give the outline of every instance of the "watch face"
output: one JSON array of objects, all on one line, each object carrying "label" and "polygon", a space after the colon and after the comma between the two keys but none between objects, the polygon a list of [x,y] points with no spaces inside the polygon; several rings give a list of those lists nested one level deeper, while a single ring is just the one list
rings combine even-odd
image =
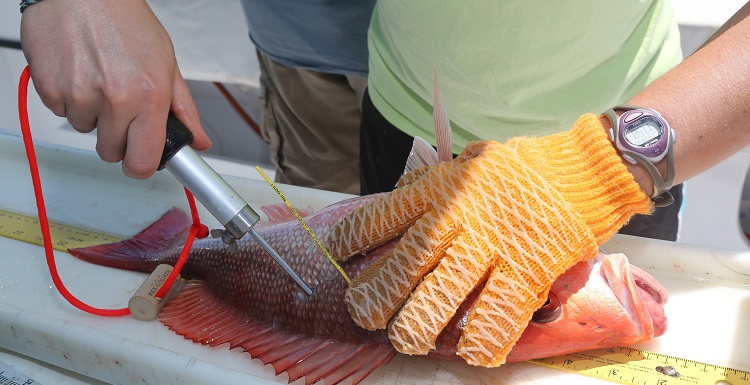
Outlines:
[{"label": "watch face", "polygon": [[625,153],[630,152],[644,157],[648,160],[653,163],[659,162],[666,154],[670,144],[673,140],[672,137],[673,133],[667,122],[657,113],[650,110],[636,108],[624,112],[617,120],[617,131],[612,133],[617,148]]},{"label": "watch face", "polygon": [[647,147],[652,145],[659,141],[663,133],[664,128],[660,121],[658,121],[654,116],[644,116],[625,127],[624,135],[627,142],[634,146]]}]

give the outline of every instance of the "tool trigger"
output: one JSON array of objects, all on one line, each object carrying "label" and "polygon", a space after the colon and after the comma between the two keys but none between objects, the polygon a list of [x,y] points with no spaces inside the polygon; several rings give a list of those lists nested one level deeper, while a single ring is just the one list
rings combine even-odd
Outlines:
[{"label": "tool trigger", "polygon": [[231,234],[227,231],[222,229],[212,229],[209,234],[214,238],[220,238],[227,246],[232,253],[238,251],[238,247],[236,243],[236,238]]}]

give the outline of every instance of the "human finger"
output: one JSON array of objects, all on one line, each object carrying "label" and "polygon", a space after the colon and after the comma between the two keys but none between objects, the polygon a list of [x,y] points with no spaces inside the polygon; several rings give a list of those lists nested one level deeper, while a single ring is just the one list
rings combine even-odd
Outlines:
[{"label": "human finger", "polygon": [[460,230],[460,224],[454,222],[450,216],[439,215],[431,211],[415,222],[407,231],[393,251],[365,269],[351,282],[345,296],[348,310],[353,320],[360,326],[369,330],[384,329],[388,324],[389,320],[393,317],[425,275],[431,272],[443,256],[445,251]]},{"label": "human finger", "polygon": [[137,114],[137,106],[124,100],[119,102],[111,98],[108,102],[108,108],[103,109],[98,119],[96,151],[102,160],[112,163],[118,162],[123,160],[126,151],[128,138],[128,131]]},{"label": "human finger", "polygon": [[191,146],[197,150],[202,151],[211,148],[211,141],[202,127],[197,107],[189,89],[177,66],[175,67],[173,82],[173,91],[170,109],[177,119],[184,124],[187,129],[191,132],[193,139]]},{"label": "human finger", "polygon": [[77,131],[84,133],[92,132],[97,127],[100,110],[100,105],[101,95],[97,92],[88,90],[73,91],[66,99],[65,106],[65,116],[70,125]]},{"label": "human finger", "polygon": [[[60,87],[55,80],[45,76],[45,71],[38,71],[34,71],[38,66],[29,66],[32,83],[37,94],[44,105],[54,113],[57,117],[66,117],[66,110],[65,99]],[[37,75],[38,72],[43,74]]]},{"label": "human finger", "polygon": [[388,326],[389,339],[396,350],[403,353],[423,355],[435,348],[435,341],[465,299],[485,278],[495,259],[493,254],[473,232],[463,231],[444,255],[435,269],[425,277],[414,290]]},{"label": "human finger", "polygon": [[349,214],[334,227],[326,242],[332,254],[337,260],[346,261],[351,257],[383,243],[406,231],[414,222],[426,212],[436,200],[444,200],[444,198],[429,196],[431,189],[429,185],[452,171],[452,165],[448,163],[441,163],[422,173],[421,177],[410,184],[383,194],[382,197],[365,205]]},{"label": "human finger", "polygon": [[152,110],[147,113],[142,113],[136,116],[131,123],[127,131],[127,136],[125,152],[122,162],[123,173],[130,177],[138,179],[145,179],[153,175],[156,171],[159,165],[166,141],[166,125],[168,113],[166,109],[164,111],[158,110]]}]

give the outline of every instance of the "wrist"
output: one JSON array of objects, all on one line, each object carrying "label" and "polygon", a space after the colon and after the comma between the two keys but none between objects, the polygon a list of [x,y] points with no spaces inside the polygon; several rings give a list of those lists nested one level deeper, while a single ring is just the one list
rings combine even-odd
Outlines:
[{"label": "wrist", "polygon": [[[648,172],[638,165],[625,160],[621,155],[619,155],[622,162],[630,173],[632,174],[635,181],[639,185],[642,192],[648,196],[652,195],[654,186],[653,181]],[[599,119],[607,135],[609,135],[609,131],[611,128],[611,122],[606,117],[600,116]],[[657,167],[661,170],[661,167]]]},{"label": "wrist", "polygon": [[[638,169],[647,173],[650,177],[652,187],[650,191],[645,191],[652,199],[656,207],[661,207],[669,205],[674,201],[669,191],[674,182],[675,174],[673,147],[675,140],[675,132],[659,112],[651,109],[625,104],[612,107],[600,115],[610,121],[609,137],[621,158],[627,162],[638,166],[636,170],[630,167],[630,172],[638,175]],[[646,180],[644,188],[649,188]],[[639,186],[644,183],[642,178]]]},{"label": "wrist", "polygon": [[636,213],[645,214],[651,212],[652,204],[648,194],[644,193],[634,174],[630,171],[610,140],[598,117],[593,114],[585,114],[576,122],[571,130],[539,138],[514,138],[507,143],[516,151],[530,168],[537,172],[558,191],[580,214],[596,238],[598,243],[604,242],[632,217]]}]

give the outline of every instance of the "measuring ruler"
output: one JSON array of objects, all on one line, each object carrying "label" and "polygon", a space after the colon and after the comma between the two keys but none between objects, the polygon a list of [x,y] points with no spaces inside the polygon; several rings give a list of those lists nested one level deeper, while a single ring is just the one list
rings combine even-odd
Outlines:
[{"label": "measuring ruler", "polygon": [[570,354],[555,357],[530,360],[531,363],[618,383],[632,385],[664,385],[687,384],[732,385],[750,385],[750,372],[719,366],[631,348],[617,347]]},{"label": "measuring ruler", "polygon": [[42,384],[32,379],[23,373],[16,370],[2,362],[0,362],[0,385],[42,385]]},{"label": "measuring ruler", "polygon": [[[122,239],[109,235],[64,224],[56,223],[50,221],[49,224],[53,248],[57,250],[67,252],[68,249],[73,248],[87,247],[96,245],[121,241]],[[30,216],[3,210],[0,210],[0,236],[6,237],[41,246],[44,244],[38,219]]]}]

